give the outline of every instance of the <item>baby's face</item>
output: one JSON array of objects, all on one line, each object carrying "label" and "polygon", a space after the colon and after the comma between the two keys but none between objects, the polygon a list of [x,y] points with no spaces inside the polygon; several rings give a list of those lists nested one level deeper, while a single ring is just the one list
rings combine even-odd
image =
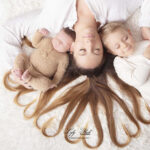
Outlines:
[{"label": "baby's face", "polygon": [[135,47],[135,42],[130,32],[125,29],[120,28],[116,30],[108,35],[107,35],[106,39],[105,44],[108,49],[108,51],[114,55],[116,55],[122,57],[127,57],[133,54]]},{"label": "baby's face", "polygon": [[73,40],[69,35],[62,30],[62,31],[59,32],[52,40],[53,47],[59,52],[65,52],[69,51],[70,47],[71,49],[71,45],[73,41]]}]

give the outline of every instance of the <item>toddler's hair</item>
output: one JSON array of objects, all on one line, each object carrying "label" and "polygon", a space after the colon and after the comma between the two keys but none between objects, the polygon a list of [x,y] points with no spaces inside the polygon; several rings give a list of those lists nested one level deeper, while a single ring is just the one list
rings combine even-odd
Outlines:
[{"label": "toddler's hair", "polygon": [[120,29],[124,29],[127,30],[127,27],[121,22],[110,22],[112,23],[108,23],[101,28],[100,33],[102,41],[105,47],[106,43],[106,39],[109,34],[114,32],[115,31],[120,28]]}]

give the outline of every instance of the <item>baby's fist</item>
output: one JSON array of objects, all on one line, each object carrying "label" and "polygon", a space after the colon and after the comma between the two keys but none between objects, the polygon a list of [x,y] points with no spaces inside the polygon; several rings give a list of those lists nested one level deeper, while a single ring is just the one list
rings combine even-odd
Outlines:
[{"label": "baby's fist", "polygon": [[145,58],[146,57],[148,59],[150,59],[150,44],[146,49],[143,54]]}]

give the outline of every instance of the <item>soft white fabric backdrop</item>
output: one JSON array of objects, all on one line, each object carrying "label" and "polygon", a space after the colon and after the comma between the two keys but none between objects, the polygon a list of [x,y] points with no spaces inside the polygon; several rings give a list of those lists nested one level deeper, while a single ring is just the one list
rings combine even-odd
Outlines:
[{"label": "soft white fabric backdrop", "polygon": [[[18,106],[13,103],[13,97],[16,94],[5,89],[2,83],[2,79],[4,74],[7,70],[3,64],[0,64],[1,71],[0,72],[0,132],[0,149],[3,150],[50,150],[48,149],[55,150],[66,150],[64,149],[77,150],[77,149],[81,150],[88,149],[80,142],[77,144],[73,145],[66,142],[63,136],[63,132],[54,138],[47,138],[43,136],[39,130],[35,127],[33,123],[33,119],[29,120],[25,120],[23,116],[23,108]],[[0,0],[0,24],[4,23],[8,19],[12,17],[31,10],[34,9],[41,8],[43,4],[43,0]],[[130,144],[126,147],[121,150],[149,150],[150,144],[149,140],[150,136],[150,131],[149,126],[144,125],[140,123],[142,131],[141,132],[140,137],[133,139]],[[105,150],[116,150],[120,149],[113,144],[110,139],[107,127],[107,124],[104,111],[100,109],[100,117],[102,124],[104,132],[104,139],[102,144],[98,149]],[[80,129],[85,125],[88,120],[89,122],[89,129],[92,129],[92,134],[88,141],[92,144],[94,144],[96,140],[93,126],[91,118],[90,109],[88,106],[86,110],[83,114],[77,123],[76,128]],[[129,19],[127,25],[130,26],[134,36],[138,40],[140,40],[140,34],[138,25],[138,21],[139,11],[137,11],[133,17]],[[132,125],[128,124],[128,120],[122,111],[116,103],[114,111],[119,125],[120,121],[129,125],[127,126],[133,127]],[[48,118],[48,115],[57,117],[55,124],[53,128],[55,130],[58,124],[57,123],[60,119],[66,106],[62,106],[64,107],[59,108],[45,116],[44,119]],[[40,93],[32,93],[24,98],[25,102],[26,103],[35,98]],[[123,133],[120,125],[117,129],[119,139],[125,139],[124,133]],[[127,99],[126,101],[127,105],[132,109],[131,103]],[[147,111],[143,111],[144,116],[150,118],[146,112]],[[143,104],[142,106],[144,110],[145,109]],[[79,79],[76,81],[80,81]],[[42,119],[40,123],[42,123]]]}]

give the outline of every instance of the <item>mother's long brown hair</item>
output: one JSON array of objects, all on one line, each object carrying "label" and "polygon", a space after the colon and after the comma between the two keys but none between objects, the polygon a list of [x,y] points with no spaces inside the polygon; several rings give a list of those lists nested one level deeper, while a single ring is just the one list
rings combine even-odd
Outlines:
[{"label": "mother's long brown hair", "polygon": [[[99,146],[102,142],[103,138],[103,132],[100,120],[98,114],[98,105],[101,105],[105,108],[108,125],[110,136],[112,140],[117,146],[122,147],[127,145],[130,141],[131,137],[135,137],[139,134],[140,130],[139,124],[129,110],[126,104],[123,99],[120,98],[112,89],[108,84],[108,76],[110,76],[116,83],[119,87],[121,91],[129,97],[133,105],[134,111],[136,116],[138,120],[146,124],[149,124],[150,122],[142,117],[140,110],[139,99],[140,101],[141,96],[140,94],[135,88],[128,85],[118,78],[113,66],[113,61],[114,57],[110,54],[106,54],[106,60],[102,67],[100,68],[99,75],[95,76],[91,76],[91,73],[90,75],[85,81],[77,85],[76,85],[70,89],[61,97],[55,100],[52,104],[37,115],[35,120],[37,127],[39,127],[37,121],[40,116],[62,105],[67,104],[69,104],[68,105],[62,118],[60,122],[59,127],[57,133],[52,136],[56,136],[62,129],[68,117],[75,107],[77,104],[77,107],[74,113],[67,124],[64,131],[64,135],[66,140],[71,143],[75,143],[79,141],[78,140],[73,142],[68,137],[66,133],[73,126],[85,109],[88,104],[90,105],[92,114],[96,129],[97,129],[99,139],[97,145],[93,147],[86,142],[85,138],[82,139],[84,144],[88,147],[91,148],[95,148]],[[124,143],[119,143],[116,136],[116,131],[113,110],[113,101],[116,101],[121,107],[130,120],[135,124],[137,128],[137,133],[133,134],[123,125],[124,130],[128,137],[128,140]],[[50,118],[43,126],[42,129],[43,134],[52,137],[49,135],[47,135],[46,130],[51,120]],[[47,96],[51,95],[52,90],[43,95],[49,97]],[[68,73],[64,79],[69,79],[70,77],[70,73]],[[79,68],[77,72],[76,70],[76,75],[79,74]],[[42,98],[41,101],[46,99]],[[84,70],[82,70],[83,74]]]},{"label": "mother's long brown hair", "polygon": [[[55,136],[60,133],[64,126],[66,122],[67,122],[64,131],[64,136],[67,141],[71,143],[75,143],[79,142],[79,139],[73,141],[69,139],[68,134],[69,129],[75,124],[88,105],[90,105],[92,115],[94,122],[98,135],[98,141],[96,145],[92,146],[88,144],[84,136],[82,138],[84,145],[90,148],[96,148],[100,146],[103,140],[103,131],[98,113],[98,106],[101,105],[103,106],[105,110],[110,136],[112,140],[117,146],[122,147],[127,145],[130,141],[132,137],[136,137],[140,131],[140,127],[137,121],[131,113],[126,105],[125,100],[121,98],[113,91],[113,87],[110,87],[109,84],[108,77],[115,81],[119,88],[121,92],[128,96],[132,103],[136,117],[138,120],[148,125],[150,122],[142,117],[140,109],[140,100],[141,96],[139,92],[133,87],[125,83],[120,79],[118,77],[113,66],[113,62],[114,56],[110,55],[111,54],[104,53],[104,58],[101,65],[96,68],[97,69],[91,70],[85,70],[81,68],[77,68],[74,61],[70,55],[70,64],[66,72],[62,81],[57,88],[52,89],[40,94],[39,100],[33,113],[29,116],[26,115],[26,112],[30,106],[34,103],[34,101],[29,104],[25,106],[24,113],[25,118],[29,119],[34,117],[36,126],[39,128],[38,121],[39,117],[63,105],[67,104],[67,108],[66,108],[62,118],[61,119],[58,130],[54,135],[49,135],[45,132],[51,122],[52,118],[45,122],[41,128],[42,133],[46,136],[51,137]],[[113,106],[114,100],[118,103],[129,119],[134,123],[137,128],[137,132],[133,134],[129,131],[125,125],[123,125],[123,129],[128,137],[128,139],[125,143],[121,143],[117,140],[116,131],[116,125],[114,119]],[[29,90],[20,85],[15,87],[11,86],[9,83],[13,82],[9,76],[10,72],[5,75],[4,80],[4,84],[6,88],[12,91],[18,91],[14,99],[15,103],[21,106],[18,100],[20,96],[33,91],[34,90]],[[48,106],[47,106],[49,102],[55,93],[69,83],[70,83],[83,74],[87,75],[87,78],[82,82],[68,89],[63,95],[56,99]],[[66,121],[75,108],[75,110],[68,122]]]},{"label": "mother's long brown hair", "polygon": [[[140,101],[141,95],[135,88],[128,85],[118,78],[113,66],[113,62],[114,56],[110,55],[111,54],[106,54],[106,60],[103,65],[99,68],[98,75],[96,71],[95,73],[96,75],[91,75],[84,81],[74,86],[68,90],[60,97],[56,99],[47,107],[45,107],[56,92],[70,82],[77,78],[80,74],[79,70],[84,74],[84,70],[78,68],[75,72],[76,67],[73,67],[74,63],[69,65],[70,66],[64,77],[62,81],[57,88],[53,89],[41,94],[38,103],[34,112],[31,116],[26,116],[25,113],[28,108],[32,103],[27,105],[24,110],[24,114],[26,118],[30,118],[35,117],[35,123],[38,128],[40,128],[37,122],[39,117],[67,103],[67,107],[60,122],[58,130],[54,135],[47,135],[46,130],[52,119],[52,118],[45,122],[41,128],[42,133],[46,136],[51,137],[56,136],[62,130],[67,119],[76,106],[77,106],[75,111],[66,125],[64,132],[64,136],[67,141],[71,143],[76,143],[80,140],[73,141],[69,139],[67,135],[68,131],[75,123],[79,118],[89,103],[91,111],[96,129],[98,133],[98,140],[97,145],[93,146],[89,145],[84,137],[82,137],[83,142],[87,147],[92,148],[96,148],[100,146],[103,140],[103,131],[98,113],[98,105],[102,105],[105,108],[107,120],[110,136],[112,140],[117,146],[122,147],[127,145],[130,141],[132,137],[136,137],[140,131],[140,127],[133,115],[132,115],[123,99],[120,98],[112,89],[109,85],[108,76],[116,82],[122,93],[126,94],[132,102],[135,114],[138,120],[148,125],[150,122],[142,117],[140,110],[139,99]],[[134,123],[137,128],[137,133],[133,134],[129,131],[125,125],[123,125],[123,129],[128,137],[128,140],[124,143],[120,143],[117,139],[116,134],[116,130],[113,111],[113,102],[116,101],[121,107],[129,119]],[[9,85],[7,81],[12,81],[8,78],[10,74],[7,74],[4,79],[4,83],[6,87],[10,90],[18,91],[18,92],[15,98],[15,103],[16,101],[19,105],[18,100],[19,96],[23,94],[32,91],[26,89],[21,86],[14,88]]]}]

